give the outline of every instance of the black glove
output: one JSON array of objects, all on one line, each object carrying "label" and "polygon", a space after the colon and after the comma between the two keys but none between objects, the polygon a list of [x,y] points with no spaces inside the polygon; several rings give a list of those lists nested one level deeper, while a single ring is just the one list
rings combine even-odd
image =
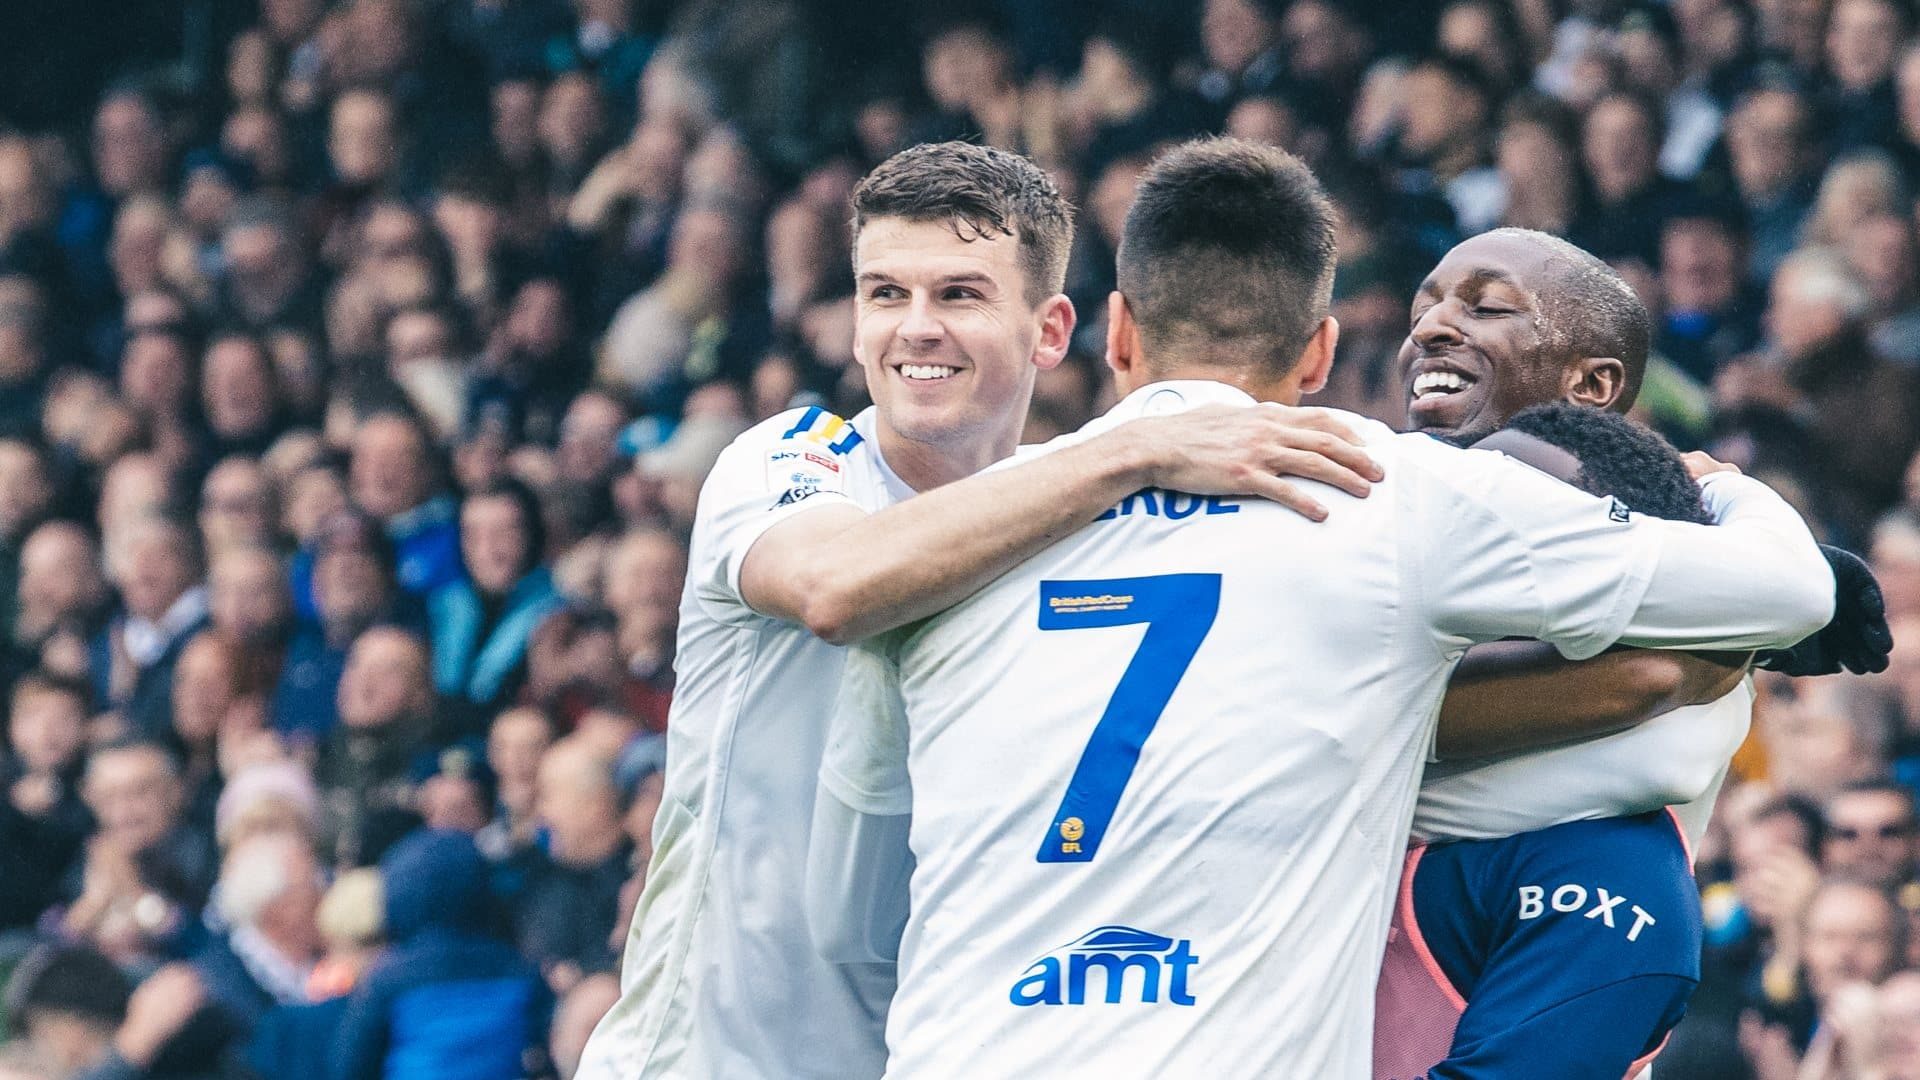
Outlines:
[{"label": "black glove", "polygon": [[1851,552],[1826,545],[1819,545],[1835,576],[1836,599],[1834,616],[1823,629],[1789,649],[1760,652],[1756,666],[1794,676],[1834,675],[1843,669],[1858,675],[1887,669],[1892,642],[1880,586],[1865,562]]}]

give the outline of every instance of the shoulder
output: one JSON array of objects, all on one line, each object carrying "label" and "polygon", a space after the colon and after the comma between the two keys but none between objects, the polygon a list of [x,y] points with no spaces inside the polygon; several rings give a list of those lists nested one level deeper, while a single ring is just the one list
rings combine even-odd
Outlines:
[{"label": "shoulder", "polygon": [[797,471],[816,481],[837,477],[851,461],[863,459],[871,452],[871,439],[854,423],[818,405],[784,412],[759,423],[738,435],[721,453],[709,480],[730,476],[735,484],[746,482],[745,478],[760,478],[763,470],[766,486],[786,487],[785,482],[775,483],[781,477]]},{"label": "shoulder", "polygon": [[780,413],[751,427],[734,441],[734,446],[767,446],[788,442],[794,442],[819,447],[831,453],[843,456],[866,444],[869,433],[861,430],[871,420],[871,410],[858,414],[854,421],[844,418],[822,406],[807,406]]}]

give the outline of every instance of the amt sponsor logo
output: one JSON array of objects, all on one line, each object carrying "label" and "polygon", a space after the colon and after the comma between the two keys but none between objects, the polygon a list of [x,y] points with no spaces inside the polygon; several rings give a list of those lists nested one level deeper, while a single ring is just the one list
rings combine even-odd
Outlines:
[{"label": "amt sponsor logo", "polygon": [[[1190,972],[1199,962],[1189,939],[1176,940],[1130,927],[1104,925],[1033,963],[1014,984],[1008,997],[1015,1006],[1117,1004],[1127,1001],[1156,1004],[1163,996],[1170,1005],[1193,1006],[1196,1001],[1189,987]],[[1100,980],[1090,997],[1089,982],[1096,971]]]}]

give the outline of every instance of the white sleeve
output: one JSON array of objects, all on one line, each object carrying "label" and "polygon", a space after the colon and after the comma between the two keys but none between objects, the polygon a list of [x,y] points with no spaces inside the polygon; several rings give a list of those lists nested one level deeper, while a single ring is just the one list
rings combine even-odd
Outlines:
[{"label": "white sleeve", "polygon": [[1589,659],[1617,641],[1661,647],[1735,649],[1785,647],[1821,628],[1832,615],[1833,578],[1803,522],[1762,484],[1735,476],[1711,484],[1721,523],[1711,527],[1631,515],[1619,501],[1591,496],[1497,453],[1445,448],[1403,458],[1439,482],[1409,488],[1414,564],[1429,616],[1447,651],[1508,636],[1548,641],[1569,659]]},{"label": "white sleeve", "polygon": [[1653,579],[1620,640],[1629,645],[1737,650],[1788,647],[1823,628],[1832,617],[1835,586],[1832,571],[1798,513],[1762,482],[1736,473],[1713,473],[1702,484],[1703,500],[1718,525],[1711,528],[1672,522]]},{"label": "white sleeve", "polygon": [[1637,727],[1603,737],[1494,759],[1430,765],[1422,785],[1412,828],[1415,839],[1431,842],[1495,839],[1570,822],[1631,815],[1693,802],[1710,790],[1747,734],[1752,710],[1751,682],[1744,682],[1722,698],[1706,705],[1681,708],[1651,719]]},{"label": "white sleeve", "polygon": [[909,846],[910,816],[865,814],[847,805],[823,786],[816,795],[805,880],[806,911],[812,943],[822,957],[836,963],[895,963],[909,912],[909,885],[914,864]]},{"label": "white sleeve", "polygon": [[847,647],[839,691],[820,770],[820,783],[848,806],[867,814],[904,815],[911,812],[911,787],[908,769],[908,726],[895,655],[896,645],[904,637],[896,630]]},{"label": "white sleeve", "polygon": [[849,647],[840,690],[822,763],[808,851],[805,896],[808,923],[815,947],[827,959],[841,963],[894,962],[907,917],[913,861],[909,844],[911,791],[907,768],[906,717],[891,647],[898,635],[889,634]]},{"label": "white sleeve", "polygon": [[[764,533],[785,519],[827,506],[860,506],[847,492],[848,458],[817,439],[809,438],[799,424],[810,414],[798,412],[763,423],[743,434],[722,452],[702,487],[696,517],[694,558],[688,572],[697,597],[722,622],[737,623],[759,617],[746,603],[740,591],[739,574],[747,553]],[[846,423],[826,413],[826,420]]]}]

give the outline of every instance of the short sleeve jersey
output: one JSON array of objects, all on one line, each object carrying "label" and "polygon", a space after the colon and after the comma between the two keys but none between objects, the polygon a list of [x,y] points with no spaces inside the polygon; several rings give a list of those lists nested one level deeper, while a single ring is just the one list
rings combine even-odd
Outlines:
[{"label": "short sleeve jersey", "polygon": [[1615,734],[1488,761],[1440,762],[1429,766],[1420,794],[1411,835],[1419,842],[1495,839],[1559,824],[1673,806],[1690,843],[1699,843],[1729,761],[1746,737],[1752,720],[1753,693],[1750,681],[1744,681],[1716,702],[1677,709]]},{"label": "short sleeve jersey", "polygon": [[745,432],[720,455],[700,494],[681,609],[664,796],[654,827],[654,852],[623,960],[621,999],[594,1032],[579,1075],[592,1080],[659,1076],[850,1077],[879,1075],[883,1060],[882,1027],[892,984],[891,968],[830,965],[813,950],[800,901],[818,768],[844,653],[797,626],[754,612],[739,593],[740,567],[751,546],[775,524],[824,505],[842,504],[873,512],[907,498],[913,491],[888,469],[871,437],[872,409],[846,421],[818,407],[784,413]]},{"label": "short sleeve jersey", "polygon": [[[1369,1076],[1374,987],[1415,793],[1450,668],[1468,644],[1517,634],[1549,641],[1576,658],[1601,652],[1629,625],[1659,557],[1661,535],[1596,499],[1498,455],[1459,449],[1346,416],[1388,473],[1366,501],[1314,486],[1333,514],[1321,525],[1262,502],[1145,490],[950,610],[894,640],[887,656],[858,670],[893,686],[847,693],[867,703],[864,735],[841,715],[821,777],[838,798],[873,813],[898,812],[911,788],[912,912],[900,945],[900,987],[888,1021],[889,1075],[1022,1075],[1037,1066],[1089,1075]],[[1173,382],[1144,387],[1061,446],[1142,414],[1253,400],[1221,383]]]}]

